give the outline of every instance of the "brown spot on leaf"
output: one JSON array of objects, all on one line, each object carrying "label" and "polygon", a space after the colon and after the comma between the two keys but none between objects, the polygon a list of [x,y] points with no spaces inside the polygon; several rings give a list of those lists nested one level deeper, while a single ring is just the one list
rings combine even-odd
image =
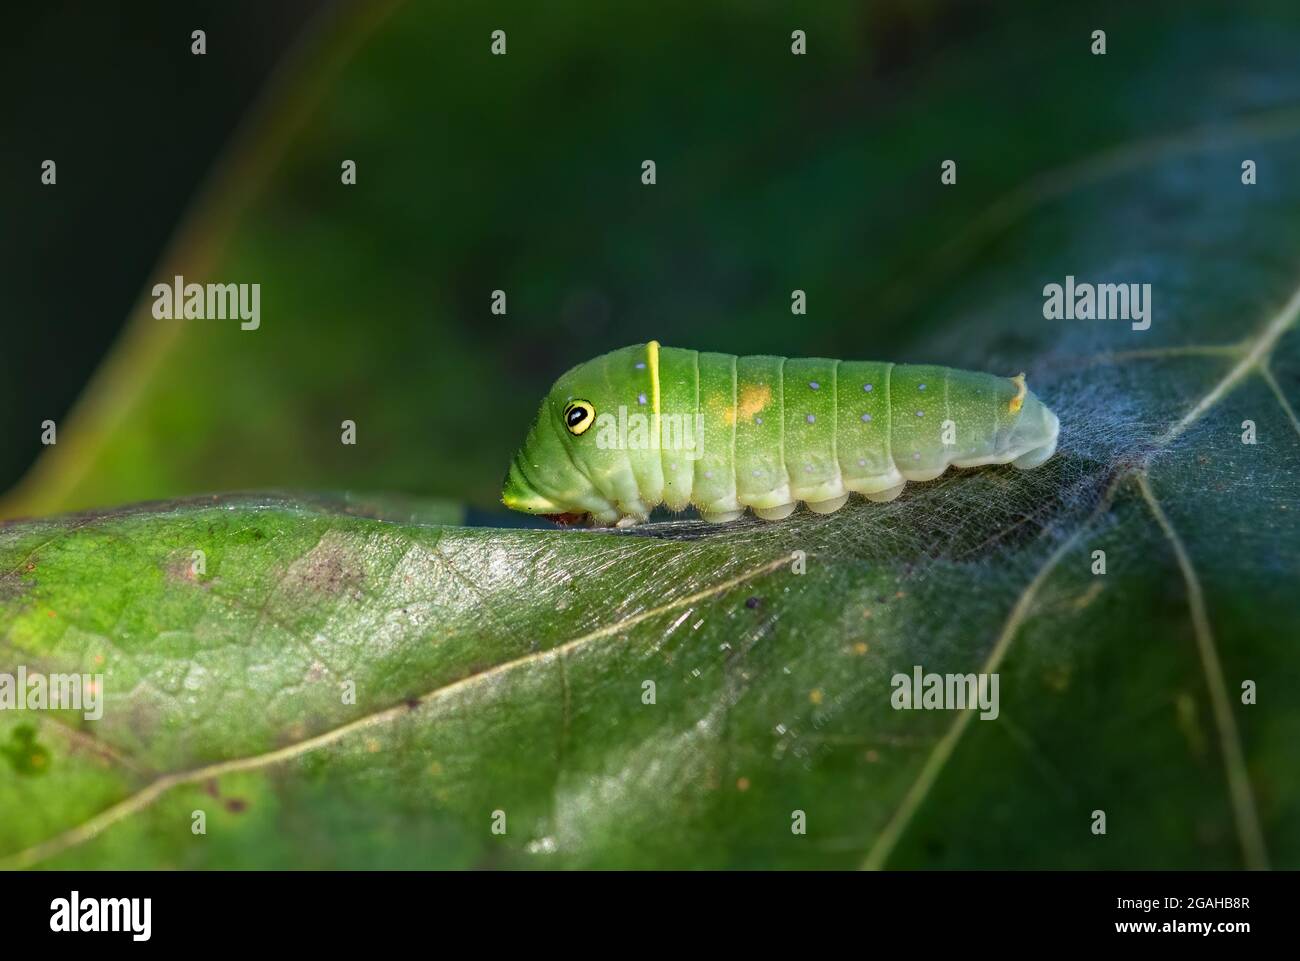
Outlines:
[{"label": "brown spot on leaf", "polygon": [[194,548],[182,548],[168,554],[163,564],[164,573],[169,581],[197,585],[207,588],[211,586],[209,579],[195,571]]},{"label": "brown spot on leaf", "polygon": [[310,683],[319,682],[327,677],[327,672],[324,664],[319,661],[314,661],[309,667],[305,675],[304,680]]},{"label": "brown spot on leaf", "polygon": [[283,585],[287,591],[303,591],[331,596],[349,595],[360,596],[361,588],[365,581],[365,571],[358,552],[340,535],[331,532],[326,534],[313,549],[293,564]]},{"label": "brown spot on leaf", "polygon": [[[0,602],[12,601],[21,597],[32,589],[33,582],[24,579],[20,574],[13,572],[0,573]],[[32,569],[32,565],[28,565],[28,569]]]}]

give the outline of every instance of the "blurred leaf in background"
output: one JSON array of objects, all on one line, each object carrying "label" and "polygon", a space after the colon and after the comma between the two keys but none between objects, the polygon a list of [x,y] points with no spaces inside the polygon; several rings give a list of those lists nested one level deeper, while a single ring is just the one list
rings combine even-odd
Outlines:
[{"label": "blurred leaf in background", "polygon": [[[1183,11],[1179,5],[1111,6],[1104,17],[1118,37],[1105,57],[1091,57],[1088,38],[1101,12],[1049,11],[1036,4],[820,4],[795,16],[778,5],[672,3],[645,9],[576,4],[553,11],[518,2],[485,8],[435,4],[345,6],[319,26],[297,69],[281,79],[230,153],[174,248],[147,280],[127,334],[33,473],[0,512],[30,514],[214,490],[273,487],[394,489],[494,506],[505,466],[548,384],[569,366],[612,347],[650,339],[704,349],[948,362],[1015,372],[1045,336],[1038,310],[962,324],[960,336],[937,344],[923,335],[956,313],[983,309],[998,292],[986,286],[957,302],[955,283],[1026,249],[1015,223],[1028,207],[1167,138],[1225,129],[1291,101],[1300,69],[1286,44],[1286,5],[1256,5],[1254,17],[1235,11]],[[148,288],[179,273],[189,281],[261,283],[263,326],[247,333],[231,323],[153,320]],[[507,57],[490,55],[490,32],[500,27],[513,37]],[[807,290],[810,313],[792,324],[790,294]],[[939,164],[959,159],[958,185],[940,188]],[[794,25],[812,37],[807,57],[789,53]],[[342,419],[358,423],[357,447],[337,442]],[[658,184],[640,184],[640,163],[656,160]],[[504,318],[488,311],[495,289],[508,294]],[[343,160],[357,161],[357,185],[341,184]],[[1157,326],[1144,345],[1178,334],[1169,324]],[[1040,261],[1026,287],[1058,273]],[[1069,257],[1075,238],[1052,236]]]},{"label": "blurred leaf in background", "polygon": [[[318,0],[288,0],[274,4],[236,0],[193,0],[183,5],[148,0],[127,5],[50,3],[13,5],[7,11],[0,69],[0,195],[4,218],[0,236],[0,436],[0,491],[16,481],[41,449],[42,421],[63,422],[70,407],[126,322],[178,220],[277,63],[293,68],[286,54],[302,24],[320,4]],[[191,55],[191,32],[200,24],[210,39],[213,56]],[[42,183],[43,163],[54,161],[55,185]]]}]

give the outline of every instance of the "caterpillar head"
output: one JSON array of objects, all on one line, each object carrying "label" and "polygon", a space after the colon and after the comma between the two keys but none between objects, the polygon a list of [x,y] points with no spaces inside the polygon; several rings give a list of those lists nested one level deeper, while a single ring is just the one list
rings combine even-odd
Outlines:
[{"label": "caterpillar head", "polygon": [[510,509],[549,517],[565,524],[588,518],[597,524],[613,524],[630,515],[641,516],[649,512],[640,504],[634,479],[626,469],[627,457],[603,443],[608,435],[607,424],[617,423],[620,406],[647,409],[638,400],[645,395],[650,378],[645,344],[610,352],[573,368],[557,380],[546,396],[522,446],[509,467],[501,500]]}]

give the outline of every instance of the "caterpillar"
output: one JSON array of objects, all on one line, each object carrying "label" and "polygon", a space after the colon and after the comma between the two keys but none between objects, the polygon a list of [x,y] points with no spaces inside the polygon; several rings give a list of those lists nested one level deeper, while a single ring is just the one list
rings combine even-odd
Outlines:
[{"label": "caterpillar", "polygon": [[736,355],[666,347],[652,341],[607,353],[568,370],[552,387],[506,475],[502,500],[507,507],[568,523],[587,518],[592,524],[627,526],[644,521],[658,504],[679,512],[692,505],[707,522],[724,523],[740,517],[747,508],[766,521],[787,518],[801,501],[820,514],[840,509],[853,491],[879,503],[898,497],[907,482],[934,480],[948,468],[1010,463],[1023,470],[1038,467],[1055,453],[1060,421],[1027,387],[1023,374],[1008,378],[938,366]]}]

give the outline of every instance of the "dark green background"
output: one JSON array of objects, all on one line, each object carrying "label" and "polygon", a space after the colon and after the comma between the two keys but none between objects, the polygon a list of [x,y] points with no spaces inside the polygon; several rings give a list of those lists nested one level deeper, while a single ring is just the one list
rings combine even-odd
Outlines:
[{"label": "dark green background", "polygon": [[[36,25],[6,70],[17,73],[19,135],[6,139],[4,184],[20,220],[4,237],[20,254],[0,259],[6,325],[1,479],[16,480],[38,451],[40,421],[58,419],[60,448],[0,512],[39,513],[206,491],[274,487],[382,490],[445,497],[494,511],[504,469],[548,383],[571,364],[612,347],[648,339],[704,349],[942,362],[1010,372],[1027,367],[1042,318],[979,301],[978,276],[1022,244],[1008,213],[1038,177],[1143,141],[1290,102],[1300,77],[1286,4],[1256,6],[1252,12],[1153,4],[1046,10],[1042,4],[824,3],[795,14],[777,4],[562,5],[342,5],[304,30],[301,57],[284,68],[240,138],[229,130],[297,23],[283,10],[269,23],[224,5],[204,59],[188,55],[188,15],[155,18],[147,30],[80,17]],[[178,269],[191,281],[261,282],[263,329],[246,334],[227,322],[136,323],[137,348],[119,347],[116,386],[71,403],[137,296]],[[1027,289],[1081,266],[1066,237],[1048,237],[1065,251],[1060,266],[1043,260]],[[60,186],[40,188],[37,164],[46,153],[60,156]],[[1090,57],[1088,33],[1103,21],[1112,33],[1107,57]],[[927,333],[971,309],[982,313],[941,343]],[[182,200],[204,174],[210,191],[177,225]],[[509,56],[489,57],[487,36],[500,25],[511,35]],[[789,55],[792,26],[809,31],[810,55]],[[940,161],[960,161],[958,186],[939,186]],[[790,318],[792,289],[808,291],[809,316]],[[340,186],[341,159],[359,162],[359,185]],[[1096,329],[1064,331],[1082,349],[1101,343]],[[341,420],[358,422],[358,446],[338,443]],[[508,292],[508,316],[489,314],[490,291]],[[642,159],[657,160],[659,184],[640,185]],[[976,296],[951,297],[957,277],[976,278]],[[1157,274],[1138,258],[1128,272],[1139,281]],[[1148,346],[1176,332],[1164,324],[1141,342]],[[61,70],[41,66],[68,45]],[[173,225],[185,243],[161,245]]]}]

